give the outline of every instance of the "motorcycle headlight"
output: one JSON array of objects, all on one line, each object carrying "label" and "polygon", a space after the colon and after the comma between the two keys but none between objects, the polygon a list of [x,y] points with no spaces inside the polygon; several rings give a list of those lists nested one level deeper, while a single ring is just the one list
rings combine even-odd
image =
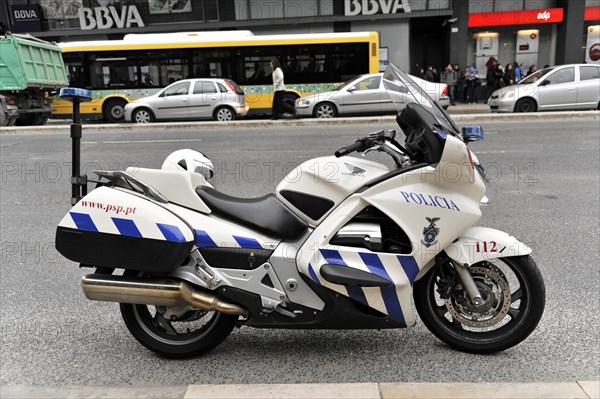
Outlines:
[{"label": "motorcycle headlight", "polygon": [[310,101],[305,99],[299,99],[296,101],[296,105],[299,106],[308,106],[310,103]]},{"label": "motorcycle headlight", "polygon": [[510,99],[514,98],[515,94],[514,90],[511,90],[504,93],[500,96],[500,99]]}]

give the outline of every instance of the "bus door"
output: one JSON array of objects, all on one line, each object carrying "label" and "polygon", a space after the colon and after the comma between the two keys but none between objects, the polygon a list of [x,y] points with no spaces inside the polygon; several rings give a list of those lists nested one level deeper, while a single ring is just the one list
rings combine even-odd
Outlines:
[{"label": "bus door", "polygon": [[156,111],[156,117],[159,119],[168,119],[189,118],[191,117],[190,106],[190,94],[189,96],[190,85],[189,81],[175,83],[167,87],[156,99],[155,107]]}]

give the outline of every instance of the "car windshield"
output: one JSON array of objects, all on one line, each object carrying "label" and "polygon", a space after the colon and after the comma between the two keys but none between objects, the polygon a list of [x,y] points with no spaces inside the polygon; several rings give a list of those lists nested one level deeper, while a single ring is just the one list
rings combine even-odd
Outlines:
[{"label": "car windshield", "polygon": [[538,71],[530,75],[518,82],[518,84],[531,84],[536,82],[541,79],[554,69],[555,68],[546,68]]},{"label": "car windshield", "polygon": [[417,103],[421,105],[434,116],[440,125],[457,135],[459,134],[459,130],[450,117],[439,104],[434,101],[419,84],[415,83],[410,77],[396,66],[390,63],[385,70],[383,77],[384,86],[388,94],[391,98],[398,112],[401,112],[408,103]]}]

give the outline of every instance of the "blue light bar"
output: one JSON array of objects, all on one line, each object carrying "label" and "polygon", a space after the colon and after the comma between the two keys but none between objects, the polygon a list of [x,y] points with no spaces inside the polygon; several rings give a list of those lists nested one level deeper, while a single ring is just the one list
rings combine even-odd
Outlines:
[{"label": "blue light bar", "polygon": [[68,87],[70,88],[63,88],[60,90],[59,97],[64,100],[71,101],[87,102],[92,100],[92,94],[90,90]]}]

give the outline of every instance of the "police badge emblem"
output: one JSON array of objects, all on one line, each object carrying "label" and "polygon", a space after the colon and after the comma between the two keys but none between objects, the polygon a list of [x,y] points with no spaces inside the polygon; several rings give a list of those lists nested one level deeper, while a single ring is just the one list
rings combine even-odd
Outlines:
[{"label": "police badge emblem", "polygon": [[426,217],[427,221],[429,222],[429,226],[425,227],[423,230],[423,238],[421,242],[427,248],[437,243],[437,236],[439,233],[439,228],[434,224],[441,219],[438,217],[434,218],[430,218]]}]

